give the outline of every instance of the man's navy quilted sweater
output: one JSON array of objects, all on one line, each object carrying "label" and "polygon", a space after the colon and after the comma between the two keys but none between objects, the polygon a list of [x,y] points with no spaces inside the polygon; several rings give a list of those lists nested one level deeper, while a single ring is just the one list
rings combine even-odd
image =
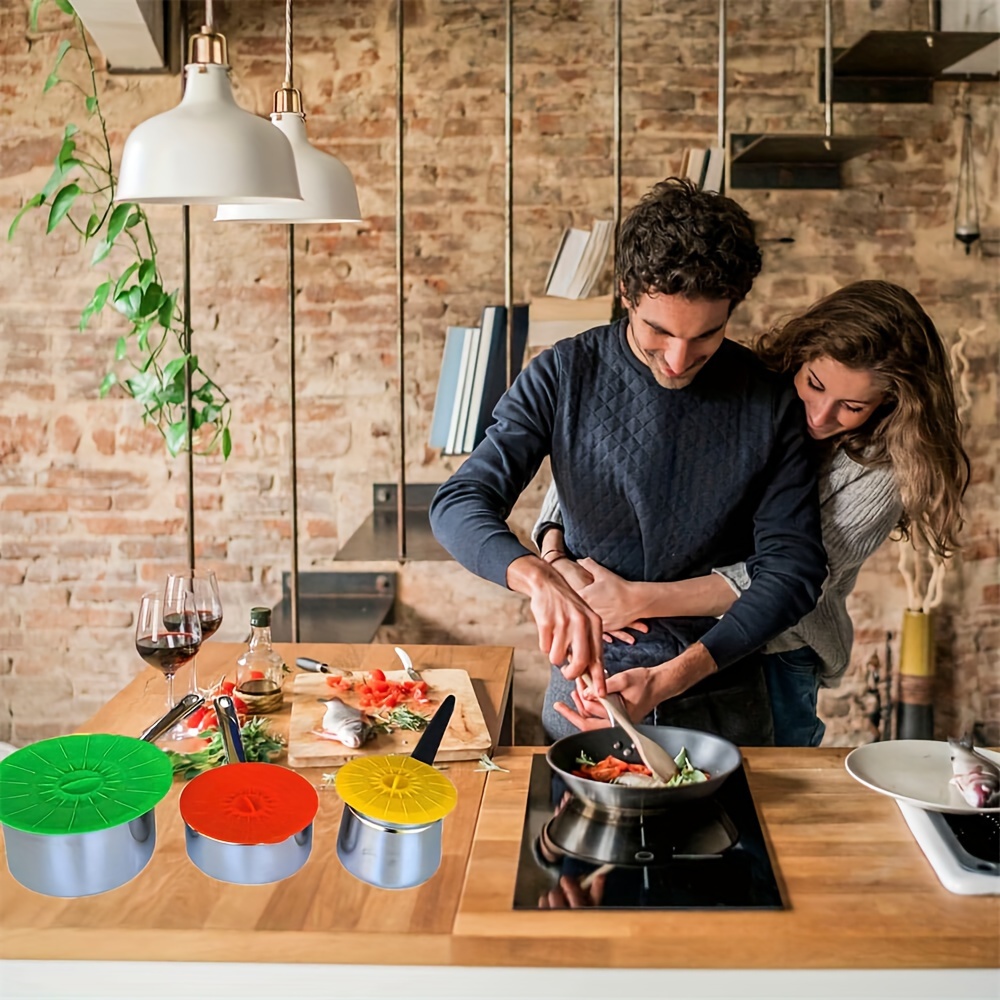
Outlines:
[{"label": "man's navy quilted sweater", "polygon": [[735,663],[790,626],[815,606],[827,570],[821,539],[815,471],[801,407],[790,384],[767,371],[749,350],[727,339],[687,388],[662,389],[627,345],[625,320],[558,343],[531,362],[498,404],[486,438],[436,494],[430,512],[434,535],[465,568],[505,587],[508,564],[529,552],[504,521],[548,454],[561,500],[567,550],[577,558],[590,557],[629,581],[672,581],[705,575],[715,568],[746,560],[753,583],[721,619],[655,619],[634,646],[618,642],[604,648],[606,664],[611,671],[663,662],[700,638],[721,669]]}]

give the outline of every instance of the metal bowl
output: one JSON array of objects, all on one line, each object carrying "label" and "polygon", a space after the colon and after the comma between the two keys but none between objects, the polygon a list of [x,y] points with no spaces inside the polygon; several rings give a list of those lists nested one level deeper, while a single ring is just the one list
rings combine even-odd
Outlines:
[{"label": "metal bowl", "polygon": [[[636,725],[637,729],[675,756],[685,747],[693,767],[710,774],[707,781],[670,788],[637,788],[596,781],[574,775],[581,752],[596,762],[612,754],[631,763],[642,763],[629,738],[619,727],[577,733],[560,739],[549,748],[546,755],[549,765],[562,779],[573,794],[599,808],[629,814],[663,812],[681,803],[713,796],[729,776],[741,766],[742,758],[739,749],[730,741],[712,733],[679,727]],[[631,748],[630,756],[623,753]]]}]

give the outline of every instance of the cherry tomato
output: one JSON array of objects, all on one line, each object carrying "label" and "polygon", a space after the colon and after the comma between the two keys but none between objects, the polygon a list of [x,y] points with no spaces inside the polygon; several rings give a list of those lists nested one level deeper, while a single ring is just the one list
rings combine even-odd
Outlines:
[{"label": "cherry tomato", "polygon": [[386,679],[385,673],[380,669],[375,669],[370,672],[371,679],[375,681],[384,683]]}]

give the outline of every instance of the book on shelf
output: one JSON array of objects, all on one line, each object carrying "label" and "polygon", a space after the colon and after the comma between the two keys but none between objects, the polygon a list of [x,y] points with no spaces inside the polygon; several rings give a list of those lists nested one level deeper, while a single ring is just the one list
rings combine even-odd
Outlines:
[{"label": "book on shelf", "polygon": [[[486,306],[483,311],[481,325],[477,327],[448,327],[429,437],[431,446],[441,448],[444,454],[470,453],[484,437],[486,428],[492,423],[492,412],[507,387],[507,322],[505,306]],[[520,372],[527,342],[528,310],[527,305],[515,305],[511,360],[512,378]]]},{"label": "book on shelf", "polygon": [[534,299],[530,306],[530,320],[528,332],[528,345],[534,347],[547,346],[595,327],[610,323],[614,307],[613,296],[609,294],[578,300],[568,300],[546,296]]},{"label": "book on shelf", "polygon": [[613,222],[609,220],[596,220],[590,231],[572,228],[564,232],[549,271],[545,287],[545,295],[571,299],[587,298],[601,274],[613,236]]},{"label": "book on shelf", "polygon": [[447,330],[441,368],[437,386],[429,440],[431,447],[442,448],[447,446],[455,400],[457,394],[467,336],[471,328],[459,326],[449,326]]},{"label": "book on shelf", "polygon": [[465,327],[465,332],[455,395],[452,405],[449,423],[449,430],[444,449],[445,454],[456,454],[460,452],[460,444],[464,442],[465,424],[467,419],[472,377],[480,339],[480,329],[476,327]]},{"label": "book on shelf", "polygon": [[[490,346],[483,378],[482,391],[471,414],[466,434],[465,449],[469,453],[484,439],[486,430],[493,422],[493,411],[507,388],[507,348],[508,334],[507,311],[505,306],[486,306],[482,318],[482,327],[484,340],[488,329]],[[513,309],[513,328],[511,334],[511,382],[520,373],[527,343],[529,310],[527,304],[514,304]]]},{"label": "book on shelf", "polygon": [[700,189],[708,192],[717,193],[721,191],[724,177],[725,151],[722,147],[711,147],[707,149],[689,148],[684,150],[680,174],[690,180]]}]

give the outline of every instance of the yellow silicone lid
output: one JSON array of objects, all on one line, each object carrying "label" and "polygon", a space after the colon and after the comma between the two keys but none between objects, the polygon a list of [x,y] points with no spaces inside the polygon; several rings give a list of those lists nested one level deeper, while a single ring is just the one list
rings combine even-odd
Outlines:
[{"label": "yellow silicone lid", "polygon": [[433,767],[406,755],[386,755],[355,758],[343,766],[337,774],[335,783],[337,791],[343,801],[358,813],[373,820],[402,825],[420,825],[438,821],[452,811],[457,801],[457,792],[453,784]]}]

